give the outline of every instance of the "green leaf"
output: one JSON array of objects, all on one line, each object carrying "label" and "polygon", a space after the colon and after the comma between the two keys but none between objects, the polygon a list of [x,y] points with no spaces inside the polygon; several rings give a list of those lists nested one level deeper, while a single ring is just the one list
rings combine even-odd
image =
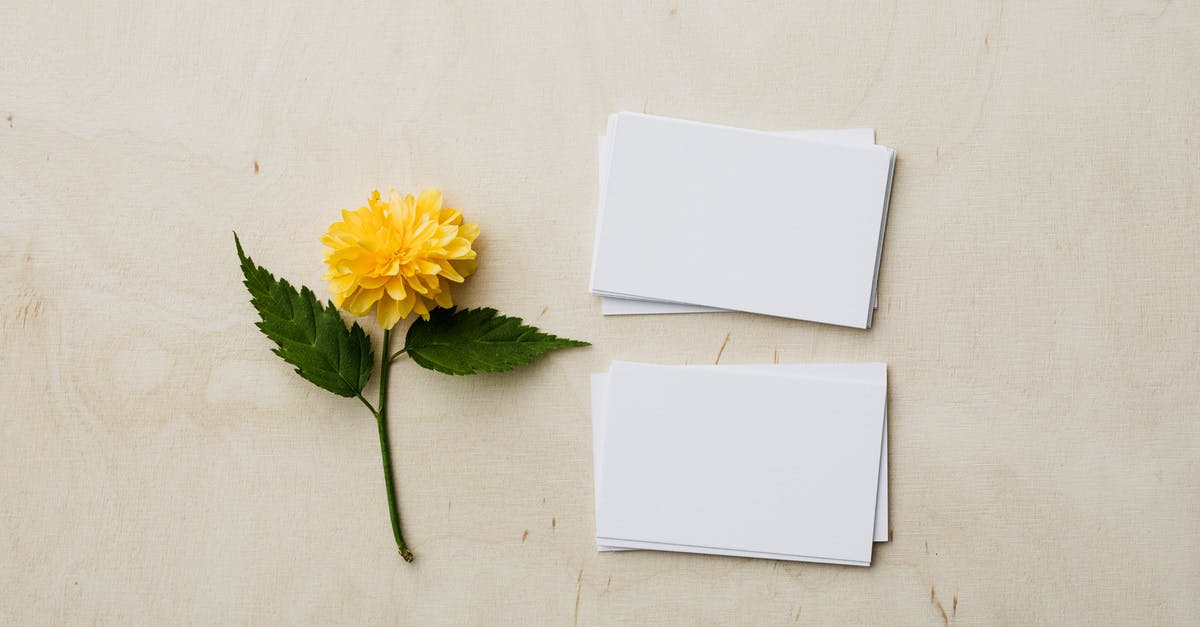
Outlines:
[{"label": "green leaf", "polygon": [[373,356],[369,338],[357,323],[348,329],[333,304],[323,305],[307,287],[302,287],[299,292],[285,280],[277,279],[269,272],[246,256],[235,232],[235,243],[245,279],[244,283],[251,295],[251,302],[261,316],[257,327],[278,346],[273,352],[295,367],[298,374],[319,387],[344,397],[354,397],[360,394],[369,381],[373,365]]},{"label": "green leaf", "polygon": [[524,324],[521,319],[498,314],[495,309],[485,308],[462,310],[451,309],[432,310],[429,321],[417,319],[408,330],[404,351],[419,365],[425,368],[452,375],[466,375],[481,371],[488,372],[508,371],[516,366],[529,363],[537,356],[550,350],[591,345],[585,342],[556,337]]}]

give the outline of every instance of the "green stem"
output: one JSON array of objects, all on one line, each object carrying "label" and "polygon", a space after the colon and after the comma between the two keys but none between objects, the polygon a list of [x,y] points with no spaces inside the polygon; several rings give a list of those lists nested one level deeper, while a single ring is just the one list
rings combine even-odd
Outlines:
[{"label": "green stem", "polygon": [[[381,371],[378,409],[374,413],[377,421],[388,502],[390,519],[395,541],[400,554],[406,562],[412,562],[414,558],[404,540],[401,532],[392,467],[387,422],[387,399],[390,367],[391,361],[385,357],[381,361]],[[383,348],[382,355],[388,356],[390,340],[390,330],[385,330],[383,336]]]},{"label": "green stem", "polygon": [[360,392],[357,397],[371,412],[373,415],[377,415],[378,413],[374,406],[368,401],[366,399]]}]

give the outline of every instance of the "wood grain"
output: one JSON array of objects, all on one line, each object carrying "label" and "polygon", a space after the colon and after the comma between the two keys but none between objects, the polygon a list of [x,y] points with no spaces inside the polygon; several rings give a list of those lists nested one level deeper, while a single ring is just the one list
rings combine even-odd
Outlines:
[{"label": "wood grain", "polygon": [[[1200,158],[1200,5],[1152,0],[1034,3],[747,3],[638,2],[57,4],[18,0],[0,21],[0,624],[317,623],[442,625],[875,624],[1191,624],[1200,613]],[[665,554],[597,555],[594,550],[587,376],[615,358],[668,363],[748,363],[883,360],[890,364],[892,540],[867,569]],[[596,195],[595,139],[607,114],[621,108],[766,129],[872,127],[899,155],[874,329],[867,332],[740,314],[606,318],[586,291]],[[492,306],[594,347],[562,352],[514,374],[453,379],[401,363],[394,372],[392,428],[404,529],[418,560],[406,566],[392,548],[373,423],[361,406],[314,389],[271,355],[240,285],[231,233],[236,228],[254,259],[292,280],[320,287],[320,234],[341,208],[358,206],[373,188],[436,186],[482,228],[480,270],[463,293],[464,304]]]}]

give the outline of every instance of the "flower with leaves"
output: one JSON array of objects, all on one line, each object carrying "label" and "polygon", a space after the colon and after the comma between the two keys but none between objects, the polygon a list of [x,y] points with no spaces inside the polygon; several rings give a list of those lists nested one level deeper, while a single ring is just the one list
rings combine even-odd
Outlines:
[{"label": "flower with leaves", "polygon": [[[356,212],[342,211],[342,220],[331,225],[322,242],[330,249],[324,254],[333,301],[323,304],[308,287],[296,288],[253,262],[245,253],[235,232],[235,243],[247,289],[259,317],[258,327],[277,347],[273,350],[304,379],[336,395],[357,399],[370,410],[377,423],[392,530],[397,549],[405,561],[414,560],[401,532],[391,458],[387,414],[390,369],[393,362],[406,354],[419,366],[450,375],[507,371],[550,350],[589,345],[585,342],[556,337],[489,308],[458,310],[453,307],[449,284],[462,282],[475,271],[477,224],[465,223],[458,210],[443,207],[441,191],[427,188],[416,198],[390,191],[386,202],[376,190]],[[366,315],[374,307],[382,332],[382,350],[379,357],[379,399],[374,405],[363,394],[376,363],[369,336],[357,322],[347,326],[338,312],[339,307],[356,316]],[[415,312],[419,317],[407,330],[404,347],[392,354],[390,336],[395,325]]]}]

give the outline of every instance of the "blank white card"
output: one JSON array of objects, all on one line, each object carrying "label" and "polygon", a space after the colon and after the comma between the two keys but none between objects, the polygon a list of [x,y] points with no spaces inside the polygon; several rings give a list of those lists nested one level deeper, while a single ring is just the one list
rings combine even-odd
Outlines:
[{"label": "blank white card", "polygon": [[864,328],[871,326],[872,298],[894,151],[880,146],[851,146],[630,113],[620,113],[611,128],[607,186],[602,190],[591,286],[596,294],[702,305]]},{"label": "blank white card", "polygon": [[[833,364],[783,364],[707,366],[699,365],[682,367],[708,369],[729,372],[742,372],[796,376],[817,379],[856,380],[886,386],[886,365],[878,363],[837,363]],[[607,405],[609,385],[609,373],[598,373],[591,376],[591,402],[593,449],[593,472],[595,487],[596,510],[599,510],[599,493],[603,478],[604,443],[607,431]],[[877,492],[873,538],[876,543],[889,541],[887,413],[885,409]],[[601,551],[624,550],[599,544],[597,548]],[[749,553],[740,553],[744,556],[760,557]]]},{"label": "blank white card", "polygon": [[[721,309],[695,305],[631,299],[614,297],[602,297],[602,315],[676,314],[687,313],[711,313],[727,311]],[[875,136],[874,129],[866,128],[854,129],[826,129],[772,132],[777,135],[853,145],[875,145]],[[598,139],[599,188],[604,188],[607,184],[610,145],[606,134]],[[872,291],[872,307],[877,308],[877,284]],[[615,115],[609,117],[611,122]]]},{"label": "blank white card", "polygon": [[603,467],[597,515],[597,541],[607,546],[764,556],[863,565],[870,563],[874,525],[886,390],[882,386],[846,380],[807,380],[794,377],[614,362],[612,368]]}]

